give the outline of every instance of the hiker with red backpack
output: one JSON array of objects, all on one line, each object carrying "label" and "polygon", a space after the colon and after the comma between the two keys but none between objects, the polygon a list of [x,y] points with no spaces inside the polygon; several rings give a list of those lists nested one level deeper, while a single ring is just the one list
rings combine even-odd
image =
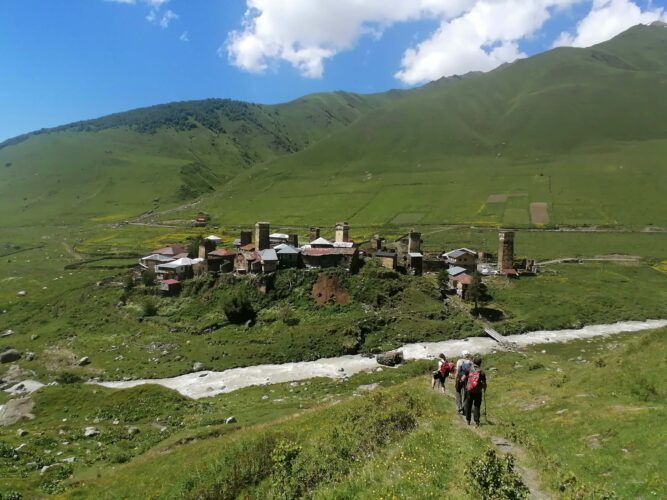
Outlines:
[{"label": "hiker with red backpack", "polygon": [[486,376],[484,372],[481,368],[482,360],[481,356],[475,356],[472,361],[472,365],[464,379],[465,386],[464,415],[469,426],[471,423],[471,415],[476,426],[480,426],[480,412],[483,398],[487,387]]},{"label": "hiker with red backpack", "polygon": [[433,372],[432,377],[432,388],[433,390],[438,382],[442,390],[443,394],[445,393],[445,382],[450,373],[455,369],[453,363],[449,362],[444,354],[440,352],[438,359],[438,363],[437,370]]},{"label": "hiker with red backpack", "polygon": [[472,366],[472,362],[469,358],[469,352],[465,349],[462,353],[462,357],[457,361],[455,369],[455,397],[457,409],[460,415],[464,415],[464,409],[463,405],[465,394],[465,384],[463,380]]}]

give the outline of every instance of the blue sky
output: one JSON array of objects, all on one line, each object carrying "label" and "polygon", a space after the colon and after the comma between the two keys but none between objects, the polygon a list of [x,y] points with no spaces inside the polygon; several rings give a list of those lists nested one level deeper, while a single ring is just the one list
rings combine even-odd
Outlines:
[{"label": "blue sky", "polygon": [[421,84],[434,78],[474,70],[487,70],[501,63],[561,45],[586,46],[607,39],[635,23],[667,18],[664,0],[215,0],[1,0],[0,5],[0,108],[4,119],[0,121],[0,141],[25,132],[148,105],[180,100],[222,97],[265,103],[285,102],[307,93],[340,89],[366,93]]}]

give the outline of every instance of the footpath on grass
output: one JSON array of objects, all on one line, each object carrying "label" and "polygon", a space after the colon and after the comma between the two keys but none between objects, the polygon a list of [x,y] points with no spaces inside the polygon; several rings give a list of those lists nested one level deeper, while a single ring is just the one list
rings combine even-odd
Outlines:
[{"label": "footpath on grass", "polygon": [[[462,427],[476,434],[483,439],[489,441],[498,452],[504,455],[510,454],[516,458],[516,469],[525,485],[529,490],[530,494],[529,498],[536,500],[550,499],[554,496],[543,490],[540,485],[539,477],[539,473],[528,465],[529,460],[527,452],[521,447],[516,444],[505,439],[494,435],[489,431],[487,426],[483,424],[479,427],[468,425],[461,415],[456,414],[453,418]],[[445,393],[450,399],[454,400],[453,389],[452,385],[451,390]],[[483,419],[489,425],[489,421],[484,411]]]},{"label": "footpath on grass", "polygon": [[[372,371],[380,367],[375,358],[358,355],[348,355],[332,358],[326,358],[314,361],[255,366],[231,369],[219,372],[209,371],[201,371],[170,378],[121,381],[92,382],[110,388],[129,388],[147,384],[157,384],[175,390],[185,396],[196,399],[213,396],[251,386],[293,382],[317,377],[344,378],[363,371]],[[667,326],[667,320],[625,321],[612,324],[592,325],[577,329],[550,331],[538,331],[504,337],[506,341],[519,347],[548,343],[558,343],[615,334],[661,328]],[[459,357],[464,350],[482,354],[503,350],[502,346],[489,337],[472,337],[470,338],[436,342],[407,344],[400,348],[406,360],[432,359],[442,352],[451,357]]]}]

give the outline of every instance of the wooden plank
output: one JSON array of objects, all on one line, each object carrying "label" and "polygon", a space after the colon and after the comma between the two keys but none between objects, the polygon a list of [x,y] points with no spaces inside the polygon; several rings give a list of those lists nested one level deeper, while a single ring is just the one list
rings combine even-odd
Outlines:
[{"label": "wooden plank", "polygon": [[502,344],[506,342],[503,336],[498,332],[492,328],[490,327],[484,327],[484,331],[492,338],[497,342]]}]

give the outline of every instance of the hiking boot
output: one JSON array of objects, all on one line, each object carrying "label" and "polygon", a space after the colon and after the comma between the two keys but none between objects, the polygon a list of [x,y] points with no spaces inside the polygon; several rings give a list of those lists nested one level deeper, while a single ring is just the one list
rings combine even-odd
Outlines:
[{"label": "hiking boot", "polygon": [[479,422],[475,422],[475,427],[480,427],[480,423]]},{"label": "hiking boot", "polygon": [[466,420],[467,424],[467,425],[471,425],[471,421],[470,420]]}]

